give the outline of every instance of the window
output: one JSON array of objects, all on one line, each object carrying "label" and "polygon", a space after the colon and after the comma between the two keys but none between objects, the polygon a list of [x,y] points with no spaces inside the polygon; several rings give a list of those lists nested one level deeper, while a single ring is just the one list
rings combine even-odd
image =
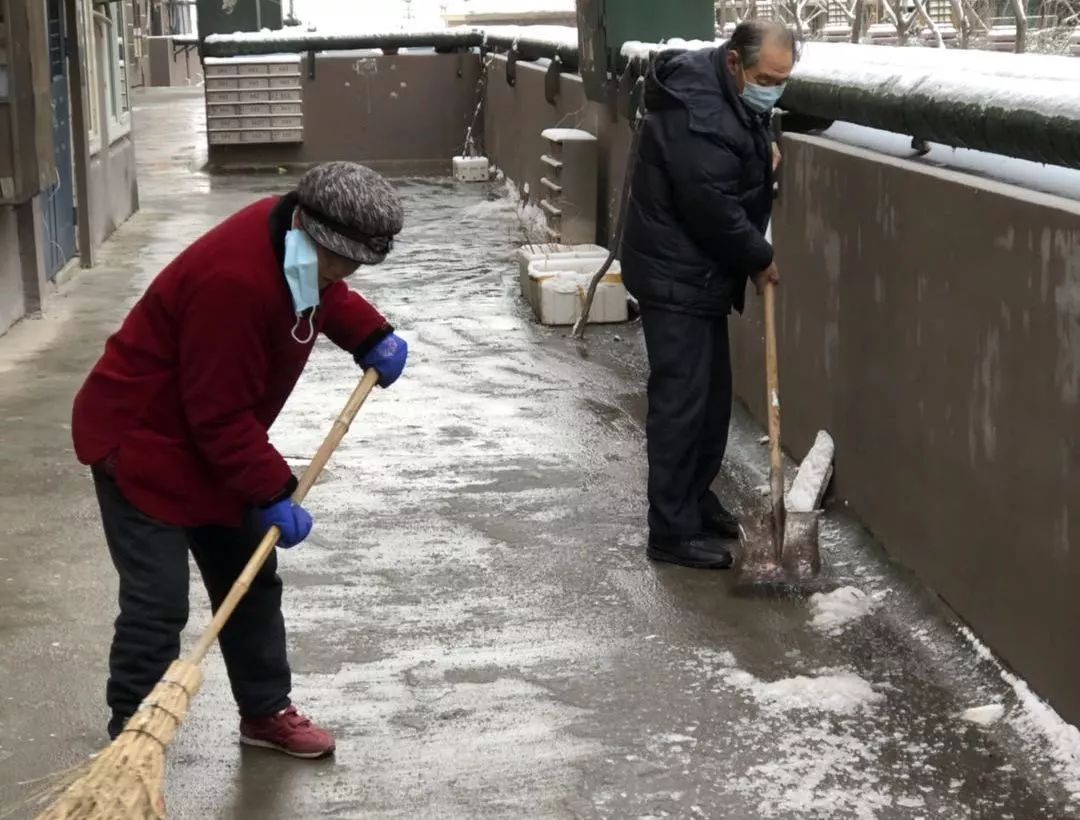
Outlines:
[{"label": "window", "polygon": [[[114,141],[130,131],[130,110],[127,59],[129,52],[127,41],[128,27],[126,4],[118,0],[102,4],[93,0],[81,0],[79,5],[80,17],[80,34],[83,41],[83,54],[86,70],[91,151],[95,152],[101,149],[102,125],[104,121],[110,142]],[[105,105],[103,112],[99,95],[104,88]],[[93,32],[92,42],[87,43],[86,32]]]},{"label": "window", "polygon": [[110,121],[110,136],[117,136],[119,131],[128,129],[130,109],[128,95],[126,31],[127,33],[126,4],[117,2],[102,7],[102,14],[109,22],[101,21],[98,35],[106,53],[106,99]]}]

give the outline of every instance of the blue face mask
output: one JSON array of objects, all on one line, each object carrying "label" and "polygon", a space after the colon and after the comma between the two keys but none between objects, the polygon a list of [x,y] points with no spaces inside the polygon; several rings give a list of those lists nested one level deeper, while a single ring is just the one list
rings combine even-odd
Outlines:
[{"label": "blue face mask", "polygon": [[[292,336],[299,343],[307,345],[315,335],[315,312],[320,300],[318,274],[319,269],[317,248],[314,242],[304,230],[292,229],[286,233],[285,246],[284,273],[292,298],[296,315],[296,322],[292,330]],[[308,318],[309,332],[306,338],[300,338],[297,334],[303,312],[309,309],[313,310]]]},{"label": "blue face mask", "polygon": [[747,81],[744,90],[741,95],[743,102],[753,111],[759,114],[767,114],[776,106],[784,92],[786,84],[774,86],[763,86]]}]

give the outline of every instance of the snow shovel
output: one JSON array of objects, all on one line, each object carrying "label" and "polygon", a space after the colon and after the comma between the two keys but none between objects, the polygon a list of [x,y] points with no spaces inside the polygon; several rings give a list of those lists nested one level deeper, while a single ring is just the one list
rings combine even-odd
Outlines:
[{"label": "snow shovel", "polygon": [[[818,577],[821,569],[818,517],[817,512],[793,512],[786,509],[781,438],[779,380],[775,309],[775,283],[766,282],[763,293],[765,334],[768,425],[770,456],[770,491],[771,509],[766,520],[753,537],[742,531],[742,548],[735,586],[797,592],[808,582]],[[770,532],[771,538],[760,538],[762,532]]]}]

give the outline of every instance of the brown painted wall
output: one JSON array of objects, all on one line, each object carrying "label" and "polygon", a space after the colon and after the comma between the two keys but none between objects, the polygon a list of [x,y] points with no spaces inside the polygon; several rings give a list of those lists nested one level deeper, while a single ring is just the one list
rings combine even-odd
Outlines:
[{"label": "brown painted wall", "polygon": [[[916,570],[997,652],[1072,722],[1080,721],[1080,649],[1074,630],[1080,619],[1080,345],[1080,204],[880,156],[805,136],[787,139],[783,192],[774,227],[783,282],[779,324],[785,441],[800,457],[818,428],[829,429],[837,440],[836,489],[895,556]],[[755,299],[747,321],[732,322],[738,391],[760,417],[764,406],[760,323]]]},{"label": "brown painted wall", "polygon": [[318,57],[315,80],[309,79],[306,58],[302,64],[305,135],[301,145],[210,146],[210,162],[217,167],[264,165],[305,165],[331,160],[361,161],[385,171],[411,173],[446,173],[452,157],[462,151],[465,133],[476,106],[479,60],[471,55],[404,54],[397,56],[374,56],[358,53]]},{"label": "brown painted wall", "polygon": [[123,137],[111,145],[106,162],[100,152],[92,157],[89,170],[91,197],[91,231],[94,244],[98,245],[106,239],[137,210],[138,200],[134,146],[130,137]]},{"label": "brown painted wall", "polygon": [[6,331],[12,324],[23,316],[25,308],[22,268],[16,211],[14,207],[0,205],[0,334]]},{"label": "brown painted wall", "polygon": [[193,48],[175,48],[171,37],[146,37],[148,55],[147,64],[149,69],[146,84],[152,87],[188,86],[201,82],[202,68],[197,51]]},{"label": "brown painted wall", "polygon": [[[527,183],[531,194],[539,191],[544,169],[540,159],[545,152],[546,142],[541,136],[543,130],[553,127],[579,128],[598,136],[600,167],[598,214],[598,239],[606,241],[621,190],[631,133],[625,119],[614,120],[613,107],[587,101],[580,76],[565,74],[560,77],[560,92],[553,106],[544,97],[546,68],[530,63],[517,63],[516,85],[512,87],[506,83],[506,59],[494,56],[489,63],[486,102],[484,116],[484,148],[490,160],[521,188]],[[625,101],[621,101],[619,110],[625,110]]]}]

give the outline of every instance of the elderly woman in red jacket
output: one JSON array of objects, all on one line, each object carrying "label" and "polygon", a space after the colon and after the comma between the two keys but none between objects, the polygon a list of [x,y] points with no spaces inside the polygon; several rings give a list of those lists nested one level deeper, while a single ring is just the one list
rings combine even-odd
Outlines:
[{"label": "elderly woman in red jacket", "polygon": [[[113,714],[108,729],[114,738],[179,652],[180,636],[188,617],[188,551],[194,556],[214,608],[220,603],[268,527],[279,526],[285,548],[302,543],[312,528],[312,516],[290,500],[297,482],[286,462],[269,441],[268,432],[298,380],[320,332],[351,355],[361,367],[377,369],[382,387],[389,387],[403,371],[408,349],[381,314],[343,281],[359,267],[383,261],[403,223],[402,206],[390,183],[369,169],[352,163],[331,163],[309,170],[293,193],[254,203],[194,243],[158,275],[112,338],[75,400],[72,429],[77,456],[92,469],[108,546],[119,577],[119,613],[111,650],[107,700]],[[220,643],[240,715],[240,741],[309,759],[333,752],[334,738],[301,714],[290,702],[291,679],[281,607],[282,584],[272,555],[221,635]]]}]

